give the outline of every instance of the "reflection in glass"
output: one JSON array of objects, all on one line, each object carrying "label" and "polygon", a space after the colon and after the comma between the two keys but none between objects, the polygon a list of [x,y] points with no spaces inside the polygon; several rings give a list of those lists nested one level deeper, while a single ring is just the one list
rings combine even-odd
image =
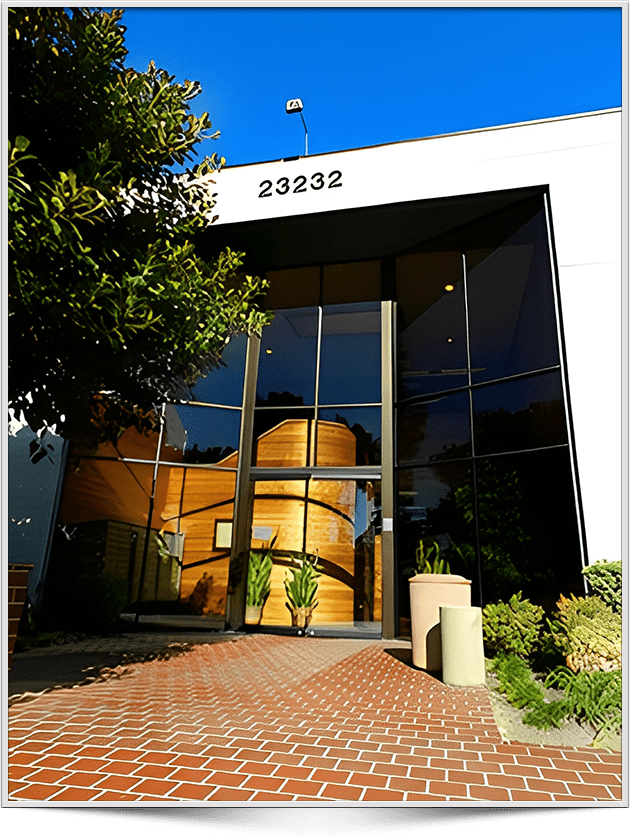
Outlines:
[{"label": "reflection in glass", "polygon": [[240,406],[242,402],[245,362],[247,347],[247,335],[241,334],[231,338],[224,349],[221,359],[223,364],[209,372],[207,376],[200,379],[191,390],[190,400],[209,403]]},{"label": "reflection in glass", "polygon": [[399,464],[421,464],[441,460],[471,456],[469,401],[468,391],[457,394],[439,397],[409,406],[399,407],[397,414],[398,428],[397,432],[398,460]]},{"label": "reflection in glass", "polygon": [[324,307],[323,314],[319,390],[319,404],[378,403],[381,399],[381,342],[380,303],[367,303]]},{"label": "reflection in glass", "polygon": [[553,610],[560,594],[584,595],[577,521],[568,447],[488,459],[477,464],[478,507],[484,603],[506,601],[517,591],[522,590],[523,596],[544,607],[549,612]]},{"label": "reflection in glass", "polygon": [[320,266],[315,266],[269,271],[265,274],[271,285],[265,295],[263,303],[265,310],[300,308],[318,305],[320,300]]},{"label": "reflection in glass", "polygon": [[191,463],[210,463],[232,468],[237,466],[237,450],[239,442],[240,422],[241,415],[240,410],[232,410],[210,407],[176,405],[171,407],[172,411],[167,426],[167,444],[183,451],[183,461]]},{"label": "reflection in glass", "polygon": [[559,371],[544,374],[473,390],[475,449],[477,454],[514,451],[567,443],[567,433],[561,381]]},{"label": "reflection in glass", "polygon": [[318,431],[316,465],[321,466],[346,466],[381,465],[381,407],[340,407],[336,409],[319,409],[318,414]]},{"label": "reflection in glass", "polygon": [[401,256],[396,260],[397,283],[400,317],[398,347],[398,400],[416,395],[455,388],[467,384],[467,361],[464,292],[461,255],[456,252],[420,253]]},{"label": "reflection in glass", "polygon": [[488,380],[559,364],[559,360],[552,281],[545,217],[542,210],[496,250],[468,273],[470,346],[473,381]]},{"label": "reflection in glass", "polygon": [[215,525],[217,520],[232,521],[236,476],[234,472],[166,465],[159,466],[141,594],[140,587],[154,465],[106,460],[85,459],[76,471],[68,471],[59,512],[59,523],[66,532],[57,538],[51,561],[52,575],[63,578],[68,569],[72,569],[63,585],[70,596],[74,586],[67,580],[87,570],[93,574],[103,571],[124,590],[128,604],[133,610],[140,599],[142,611],[182,613],[222,617],[225,606],[229,549],[215,547]]},{"label": "reflection in glass", "polygon": [[302,467],[312,464],[312,452],[315,442],[314,409],[287,409],[279,410],[257,409],[254,416],[254,425],[253,464],[259,467]]},{"label": "reflection in glass", "polygon": [[255,488],[252,529],[252,549],[271,552],[273,563],[270,595],[264,607],[262,623],[290,626],[290,614],[285,605],[284,579],[290,566],[295,566],[305,552],[317,558],[317,569],[320,574],[317,597],[319,602],[314,612],[312,624],[349,623],[381,620],[382,599],[381,586],[380,484],[375,482],[348,480],[257,481]]},{"label": "reflection in glass", "polygon": [[182,544],[180,589],[179,594],[181,611],[212,618],[222,618],[225,611],[228,577],[229,549],[216,544],[216,523],[233,521],[236,473],[202,468],[178,468],[172,466],[169,470],[168,491],[161,512],[162,530],[178,537]]},{"label": "reflection in glass", "polygon": [[303,308],[290,310],[276,311],[273,322],[263,329],[258,370],[256,401],[257,405],[314,405],[318,322],[318,309]]},{"label": "reflection in glass", "polygon": [[409,598],[408,579],[414,570],[416,550],[422,540],[426,547],[434,543],[439,544],[441,555],[448,560],[453,574],[461,574],[473,581],[473,600],[478,593],[475,583],[476,571],[474,528],[467,504],[471,489],[471,470],[469,462],[439,464],[429,467],[406,468],[398,470],[397,495],[397,544],[396,569],[402,632],[406,634],[409,629]]}]

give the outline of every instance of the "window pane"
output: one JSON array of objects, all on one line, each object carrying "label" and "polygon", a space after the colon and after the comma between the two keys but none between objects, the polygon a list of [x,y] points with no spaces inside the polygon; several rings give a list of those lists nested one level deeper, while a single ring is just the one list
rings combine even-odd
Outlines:
[{"label": "window pane", "polygon": [[242,402],[245,362],[247,347],[247,336],[241,334],[231,338],[224,350],[221,359],[226,365],[214,369],[205,377],[200,379],[194,387],[192,387],[190,400],[211,403],[240,406]]},{"label": "window pane", "polygon": [[381,398],[381,340],[380,303],[367,303],[324,307],[323,315],[322,336],[320,367],[319,404],[379,403]]},{"label": "window pane", "polygon": [[406,634],[409,629],[409,578],[414,572],[416,550],[422,540],[426,550],[436,543],[439,547],[441,557],[448,559],[452,574],[460,574],[473,581],[473,599],[477,593],[475,582],[476,570],[474,527],[471,519],[467,518],[465,500],[471,490],[471,473],[469,464],[462,462],[427,467],[407,468],[398,471],[397,489],[398,495],[397,505],[398,531],[396,550],[397,579],[401,620],[401,633]]},{"label": "window pane", "polygon": [[240,410],[230,410],[210,407],[175,405],[170,413],[167,425],[167,445],[183,452],[183,461],[193,463],[210,463],[232,468],[237,466],[237,451],[239,442],[240,422],[241,415]]},{"label": "window pane", "polygon": [[323,270],[323,295],[322,304],[327,305],[352,302],[372,301],[381,299],[381,260],[371,261],[324,265]]},{"label": "window pane", "polygon": [[475,452],[479,454],[514,451],[567,443],[567,432],[560,372],[553,372],[528,378],[480,388],[473,390]]},{"label": "window pane", "polygon": [[464,296],[461,255],[457,252],[419,253],[402,256],[396,259],[396,269],[400,319],[398,346],[398,400],[422,394],[454,388],[467,384],[467,359]]},{"label": "window pane", "polygon": [[315,265],[310,267],[294,268],[266,272],[266,277],[271,283],[263,301],[264,310],[279,310],[319,305],[320,298],[320,267]]},{"label": "window pane", "polygon": [[468,282],[470,342],[473,381],[488,380],[559,364],[554,300],[545,217],[542,210],[514,235],[469,272]]},{"label": "window pane", "polygon": [[256,403],[260,405],[314,405],[318,319],[318,309],[302,309],[276,311],[273,322],[264,328],[262,336],[258,373]]},{"label": "window pane", "polygon": [[575,501],[568,448],[487,459],[478,463],[477,469],[479,522],[484,602],[505,601],[521,589],[523,596],[551,611],[560,595],[584,595]]},{"label": "window pane", "polygon": [[254,417],[253,465],[260,467],[297,467],[311,465],[315,440],[314,409],[280,410],[256,410]]},{"label": "window pane", "polygon": [[318,413],[317,466],[334,466],[377,465],[381,464],[381,407],[345,408],[341,407],[337,409],[320,409]]},{"label": "window pane", "polygon": [[452,395],[440,397],[409,406],[399,408],[397,414],[397,447],[399,464],[425,463],[441,460],[471,456],[470,431],[469,400],[468,391]]}]

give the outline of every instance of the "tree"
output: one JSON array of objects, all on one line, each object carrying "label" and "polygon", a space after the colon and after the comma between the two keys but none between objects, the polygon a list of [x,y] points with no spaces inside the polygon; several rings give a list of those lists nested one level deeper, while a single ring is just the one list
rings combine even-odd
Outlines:
[{"label": "tree", "polygon": [[267,281],[243,273],[243,254],[227,250],[205,261],[195,251],[195,237],[214,220],[214,174],[225,161],[214,155],[179,173],[172,166],[189,164],[203,139],[214,138],[208,114],[193,116],[189,104],[202,90],[197,82],[176,83],[173,76],[151,63],[145,73],[125,67],[123,11],[29,7],[8,9],[9,29],[9,273],[8,282],[9,404],[36,431],[55,424],[64,436],[94,443],[132,425],[145,430],[153,425],[158,403],[183,397],[198,378],[220,364],[221,351],[231,335],[239,332],[258,333],[270,317],[256,306]]}]

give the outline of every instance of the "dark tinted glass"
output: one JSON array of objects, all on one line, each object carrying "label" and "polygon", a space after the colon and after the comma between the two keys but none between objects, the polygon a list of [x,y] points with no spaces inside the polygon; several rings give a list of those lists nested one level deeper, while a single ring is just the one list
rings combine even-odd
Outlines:
[{"label": "dark tinted glass", "polygon": [[522,589],[523,596],[551,611],[560,595],[584,595],[574,494],[568,448],[551,450],[494,458],[478,462],[477,469],[479,526],[482,558],[482,578],[485,603],[501,600],[506,601],[515,593]]},{"label": "dark tinted glass", "polygon": [[247,347],[247,335],[239,335],[231,338],[224,350],[221,359],[225,365],[212,370],[206,377],[200,379],[191,390],[191,400],[203,402],[239,406],[242,402],[245,362]]},{"label": "dark tinted glass", "polygon": [[475,453],[480,454],[515,451],[568,443],[561,381],[559,371],[544,374],[473,390]]},{"label": "dark tinted glass", "polygon": [[381,296],[381,265],[379,260],[372,261],[325,265],[323,269],[323,287],[322,304],[326,305],[333,304],[378,300]]},{"label": "dark tinted glass", "polygon": [[474,527],[471,516],[465,513],[470,510],[471,485],[470,466],[464,462],[438,465],[431,467],[406,468],[398,470],[397,491],[397,578],[401,619],[401,631],[404,635],[409,616],[409,589],[408,579],[414,570],[416,550],[422,540],[426,549],[436,542],[439,547],[441,556],[448,559],[452,574],[460,574],[474,581],[476,576],[474,538]]},{"label": "dark tinted glass", "polygon": [[342,404],[380,402],[381,396],[381,340],[380,303],[367,303],[323,307],[323,315],[319,389],[319,404]]},{"label": "dark tinted glass", "polygon": [[462,257],[456,252],[437,253],[419,253],[401,256],[396,259],[397,290],[400,317],[398,347],[398,401],[416,395],[454,388],[467,384],[467,361],[464,292],[462,277]]},{"label": "dark tinted glass", "polygon": [[468,391],[457,394],[439,397],[409,406],[400,407],[397,412],[397,451],[399,464],[426,463],[471,455],[469,401]]},{"label": "dark tinted glass", "polygon": [[468,283],[470,341],[472,375],[474,381],[488,380],[559,364],[554,300],[545,217],[542,210],[503,244],[469,272]]},{"label": "dark tinted glass", "polygon": [[254,417],[253,465],[260,467],[297,467],[311,465],[315,440],[314,409],[297,409],[267,410],[256,410]]},{"label": "dark tinted glass", "polygon": [[379,465],[381,461],[381,407],[341,408],[337,409],[320,409],[318,415],[317,466],[325,466]]},{"label": "dark tinted glass", "polygon": [[318,322],[318,309],[303,309],[276,311],[273,322],[263,330],[258,371],[256,403],[260,405],[294,405],[314,403]]},{"label": "dark tinted glass", "polygon": [[192,463],[219,463],[227,467],[236,467],[236,452],[239,443],[240,421],[241,415],[240,410],[231,410],[209,407],[178,405],[172,408],[169,428],[167,432],[168,445],[183,450],[183,460]]}]

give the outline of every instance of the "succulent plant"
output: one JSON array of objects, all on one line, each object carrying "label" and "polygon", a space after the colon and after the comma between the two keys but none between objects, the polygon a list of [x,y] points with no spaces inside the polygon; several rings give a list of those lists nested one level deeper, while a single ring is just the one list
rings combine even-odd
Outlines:
[{"label": "succulent plant", "polygon": [[508,603],[500,602],[486,605],[483,610],[483,628],[484,642],[487,650],[494,653],[503,652],[514,654],[522,658],[528,658],[539,645],[543,618],[543,608],[533,604],[527,599],[521,600],[521,591],[512,595]]},{"label": "succulent plant", "polygon": [[271,551],[264,554],[253,552],[250,553],[248,576],[247,577],[247,597],[246,602],[248,606],[263,607],[270,593],[271,587],[271,581],[270,576],[273,563],[272,564]]},{"label": "succulent plant", "polygon": [[284,582],[285,590],[290,604],[294,609],[305,608],[315,608],[318,603],[315,599],[317,593],[319,574],[316,570],[317,557],[305,554],[298,558],[299,565],[295,568],[290,566],[289,570],[292,574],[292,579],[287,575]]},{"label": "succulent plant", "polygon": [[572,671],[621,670],[621,646],[622,624],[621,613],[616,612],[597,595],[586,598],[572,596],[568,598],[561,595],[558,604],[559,611],[556,620],[550,624],[555,642],[565,655],[567,667]]}]

